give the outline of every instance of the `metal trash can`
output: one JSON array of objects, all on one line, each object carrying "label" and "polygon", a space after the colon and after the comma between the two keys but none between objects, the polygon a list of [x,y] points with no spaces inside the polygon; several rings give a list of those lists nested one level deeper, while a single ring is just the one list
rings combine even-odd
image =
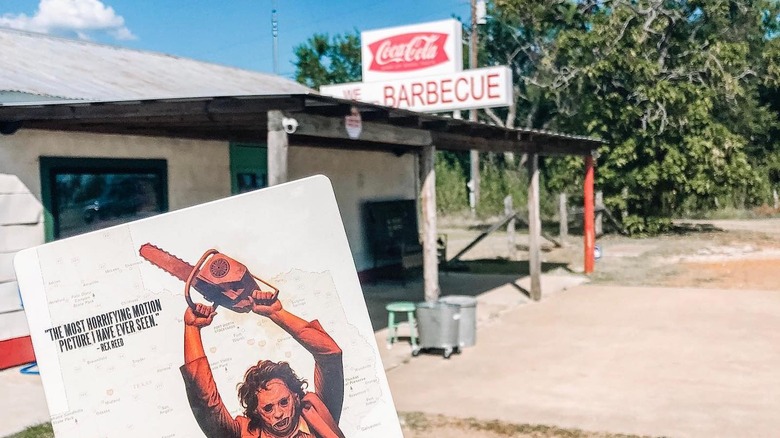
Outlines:
[{"label": "metal trash can", "polygon": [[416,316],[418,332],[418,348],[411,353],[416,357],[421,349],[444,349],[444,358],[449,358],[454,350],[458,348],[459,342],[459,324],[460,312],[458,306],[441,302],[421,302],[416,305]]},{"label": "metal trash can", "polygon": [[476,342],[476,321],[477,323],[476,313],[477,301],[475,297],[459,295],[440,297],[439,302],[455,305],[459,307],[460,316],[459,323],[459,339],[458,344],[459,348],[474,346]]}]

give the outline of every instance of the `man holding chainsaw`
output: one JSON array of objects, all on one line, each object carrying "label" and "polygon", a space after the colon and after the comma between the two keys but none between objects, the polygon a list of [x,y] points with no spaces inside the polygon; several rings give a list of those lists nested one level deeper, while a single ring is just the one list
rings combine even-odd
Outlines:
[{"label": "man holding chainsaw", "polygon": [[234,437],[239,438],[345,438],[338,425],[344,397],[344,379],[341,349],[316,321],[308,322],[286,311],[273,293],[254,291],[252,311],[271,320],[288,333],[315,357],[314,392],[306,392],[307,382],[299,378],[286,362],[276,362],[261,360],[247,371],[238,391],[244,414],[233,418],[226,409],[217,390],[202,342],[200,329],[211,324],[216,313],[211,306],[196,304],[194,309],[188,306],[184,316],[184,364],[181,369],[193,414],[205,435],[210,438]]}]

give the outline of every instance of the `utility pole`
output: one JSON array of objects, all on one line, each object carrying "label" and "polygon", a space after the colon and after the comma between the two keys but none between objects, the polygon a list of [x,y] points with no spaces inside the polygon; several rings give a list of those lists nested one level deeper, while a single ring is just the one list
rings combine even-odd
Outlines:
[{"label": "utility pole", "polygon": [[[477,7],[477,0],[471,0],[471,25],[469,55],[469,68],[474,70],[478,65],[478,30]],[[480,196],[480,162],[478,150],[470,150],[470,187],[472,191],[474,200],[473,208],[475,209],[479,202]],[[475,123],[478,119],[476,109],[471,109],[469,120]]]},{"label": "utility pole", "polygon": [[273,50],[273,73],[278,75],[278,27],[277,12],[276,5],[277,1],[273,0],[272,7],[272,15],[271,26],[272,30]]}]

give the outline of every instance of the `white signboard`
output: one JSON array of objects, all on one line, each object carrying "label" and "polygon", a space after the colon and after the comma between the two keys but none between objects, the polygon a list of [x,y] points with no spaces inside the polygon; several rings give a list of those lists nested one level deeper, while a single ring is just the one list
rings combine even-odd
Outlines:
[{"label": "white signboard", "polygon": [[439,21],[361,32],[362,52],[362,78],[364,82],[374,82],[458,72],[462,70],[462,24],[455,19]]},{"label": "white signboard", "polygon": [[512,103],[512,77],[510,69],[506,65],[486,68],[468,70],[452,74],[420,77],[375,83],[360,82],[325,86],[320,87],[320,93],[324,95],[422,112],[434,112],[507,106]]}]

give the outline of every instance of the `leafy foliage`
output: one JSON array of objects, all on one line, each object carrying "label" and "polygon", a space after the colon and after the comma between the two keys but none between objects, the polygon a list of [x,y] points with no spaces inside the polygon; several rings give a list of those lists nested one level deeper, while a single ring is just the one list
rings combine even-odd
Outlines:
[{"label": "leafy foliage", "polygon": [[[494,0],[490,2],[488,24],[479,27],[480,65],[508,65],[513,70],[515,101],[509,108],[483,111],[481,118],[502,126],[550,129],[602,138],[607,143],[598,151],[597,184],[608,206],[625,213],[628,228],[639,234],[662,232],[670,225],[669,218],[730,206],[741,208],[772,202],[772,191],[780,188],[780,0]],[[322,84],[359,80],[360,61],[358,33],[336,36],[316,35],[296,50],[297,80],[314,87]],[[503,212],[503,197],[511,193],[517,206],[524,198],[523,171],[512,155],[484,154],[480,214]],[[578,193],[582,188],[583,159],[568,157],[541,161],[543,191]],[[444,210],[463,208],[467,200],[463,160],[437,162],[439,195],[446,199]]]},{"label": "leafy foliage", "polygon": [[466,185],[467,179],[463,168],[460,162],[456,159],[454,155],[442,152],[437,152],[436,157],[435,166],[437,207],[440,212],[445,213],[459,213],[464,212],[469,209],[468,198],[468,194]]},{"label": "leafy foliage", "polygon": [[42,424],[30,427],[16,434],[12,435],[7,438],[54,438],[54,435],[51,423]]},{"label": "leafy foliage", "polygon": [[527,177],[526,173],[496,158],[485,158],[481,159],[480,174],[480,187],[481,197],[477,207],[477,214],[482,217],[487,217],[504,214],[504,198],[508,195],[512,197],[514,210],[525,210],[527,202]]},{"label": "leafy foliage", "polygon": [[[777,123],[777,112],[761,104],[758,87],[776,66],[766,62],[765,48],[772,40],[766,39],[777,22],[778,2],[764,1],[617,1],[581,3],[581,8],[588,11],[588,25],[583,29],[566,30],[560,34],[549,61],[551,65],[566,66],[570,77],[566,87],[551,89],[560,112],[552,127],[601,137],[609,143],[600,150],[597,184],[604,190],[607,204],[625,208],[631,216],[629,227],[641,232],[663,231],[664,218],[683,213],[686,208],[697,210],[715,208],[721,198],[744,204],[761,202],[768,197],[766,177],[758,172],[756,150],[777,154],[777,138],[772,139],[770,131]],[[560,178],[573,169],[571,162],[559,161],[549,167],[554,184],[563,185]],[[772,20],[761,20],[763,16],[776,17]]]},{"label": "leafy foliage", "polygon": [[312,88],[317,88],[322,85],[359,81],[361,80],[361,57],[360,36],[355,30],[353,33],[337,34],[331,38],[326,34],[315,34],[304,43],[295,48],[294,52],[297,59],[294,63],[296,67],[295,79],[299,82]]}]

